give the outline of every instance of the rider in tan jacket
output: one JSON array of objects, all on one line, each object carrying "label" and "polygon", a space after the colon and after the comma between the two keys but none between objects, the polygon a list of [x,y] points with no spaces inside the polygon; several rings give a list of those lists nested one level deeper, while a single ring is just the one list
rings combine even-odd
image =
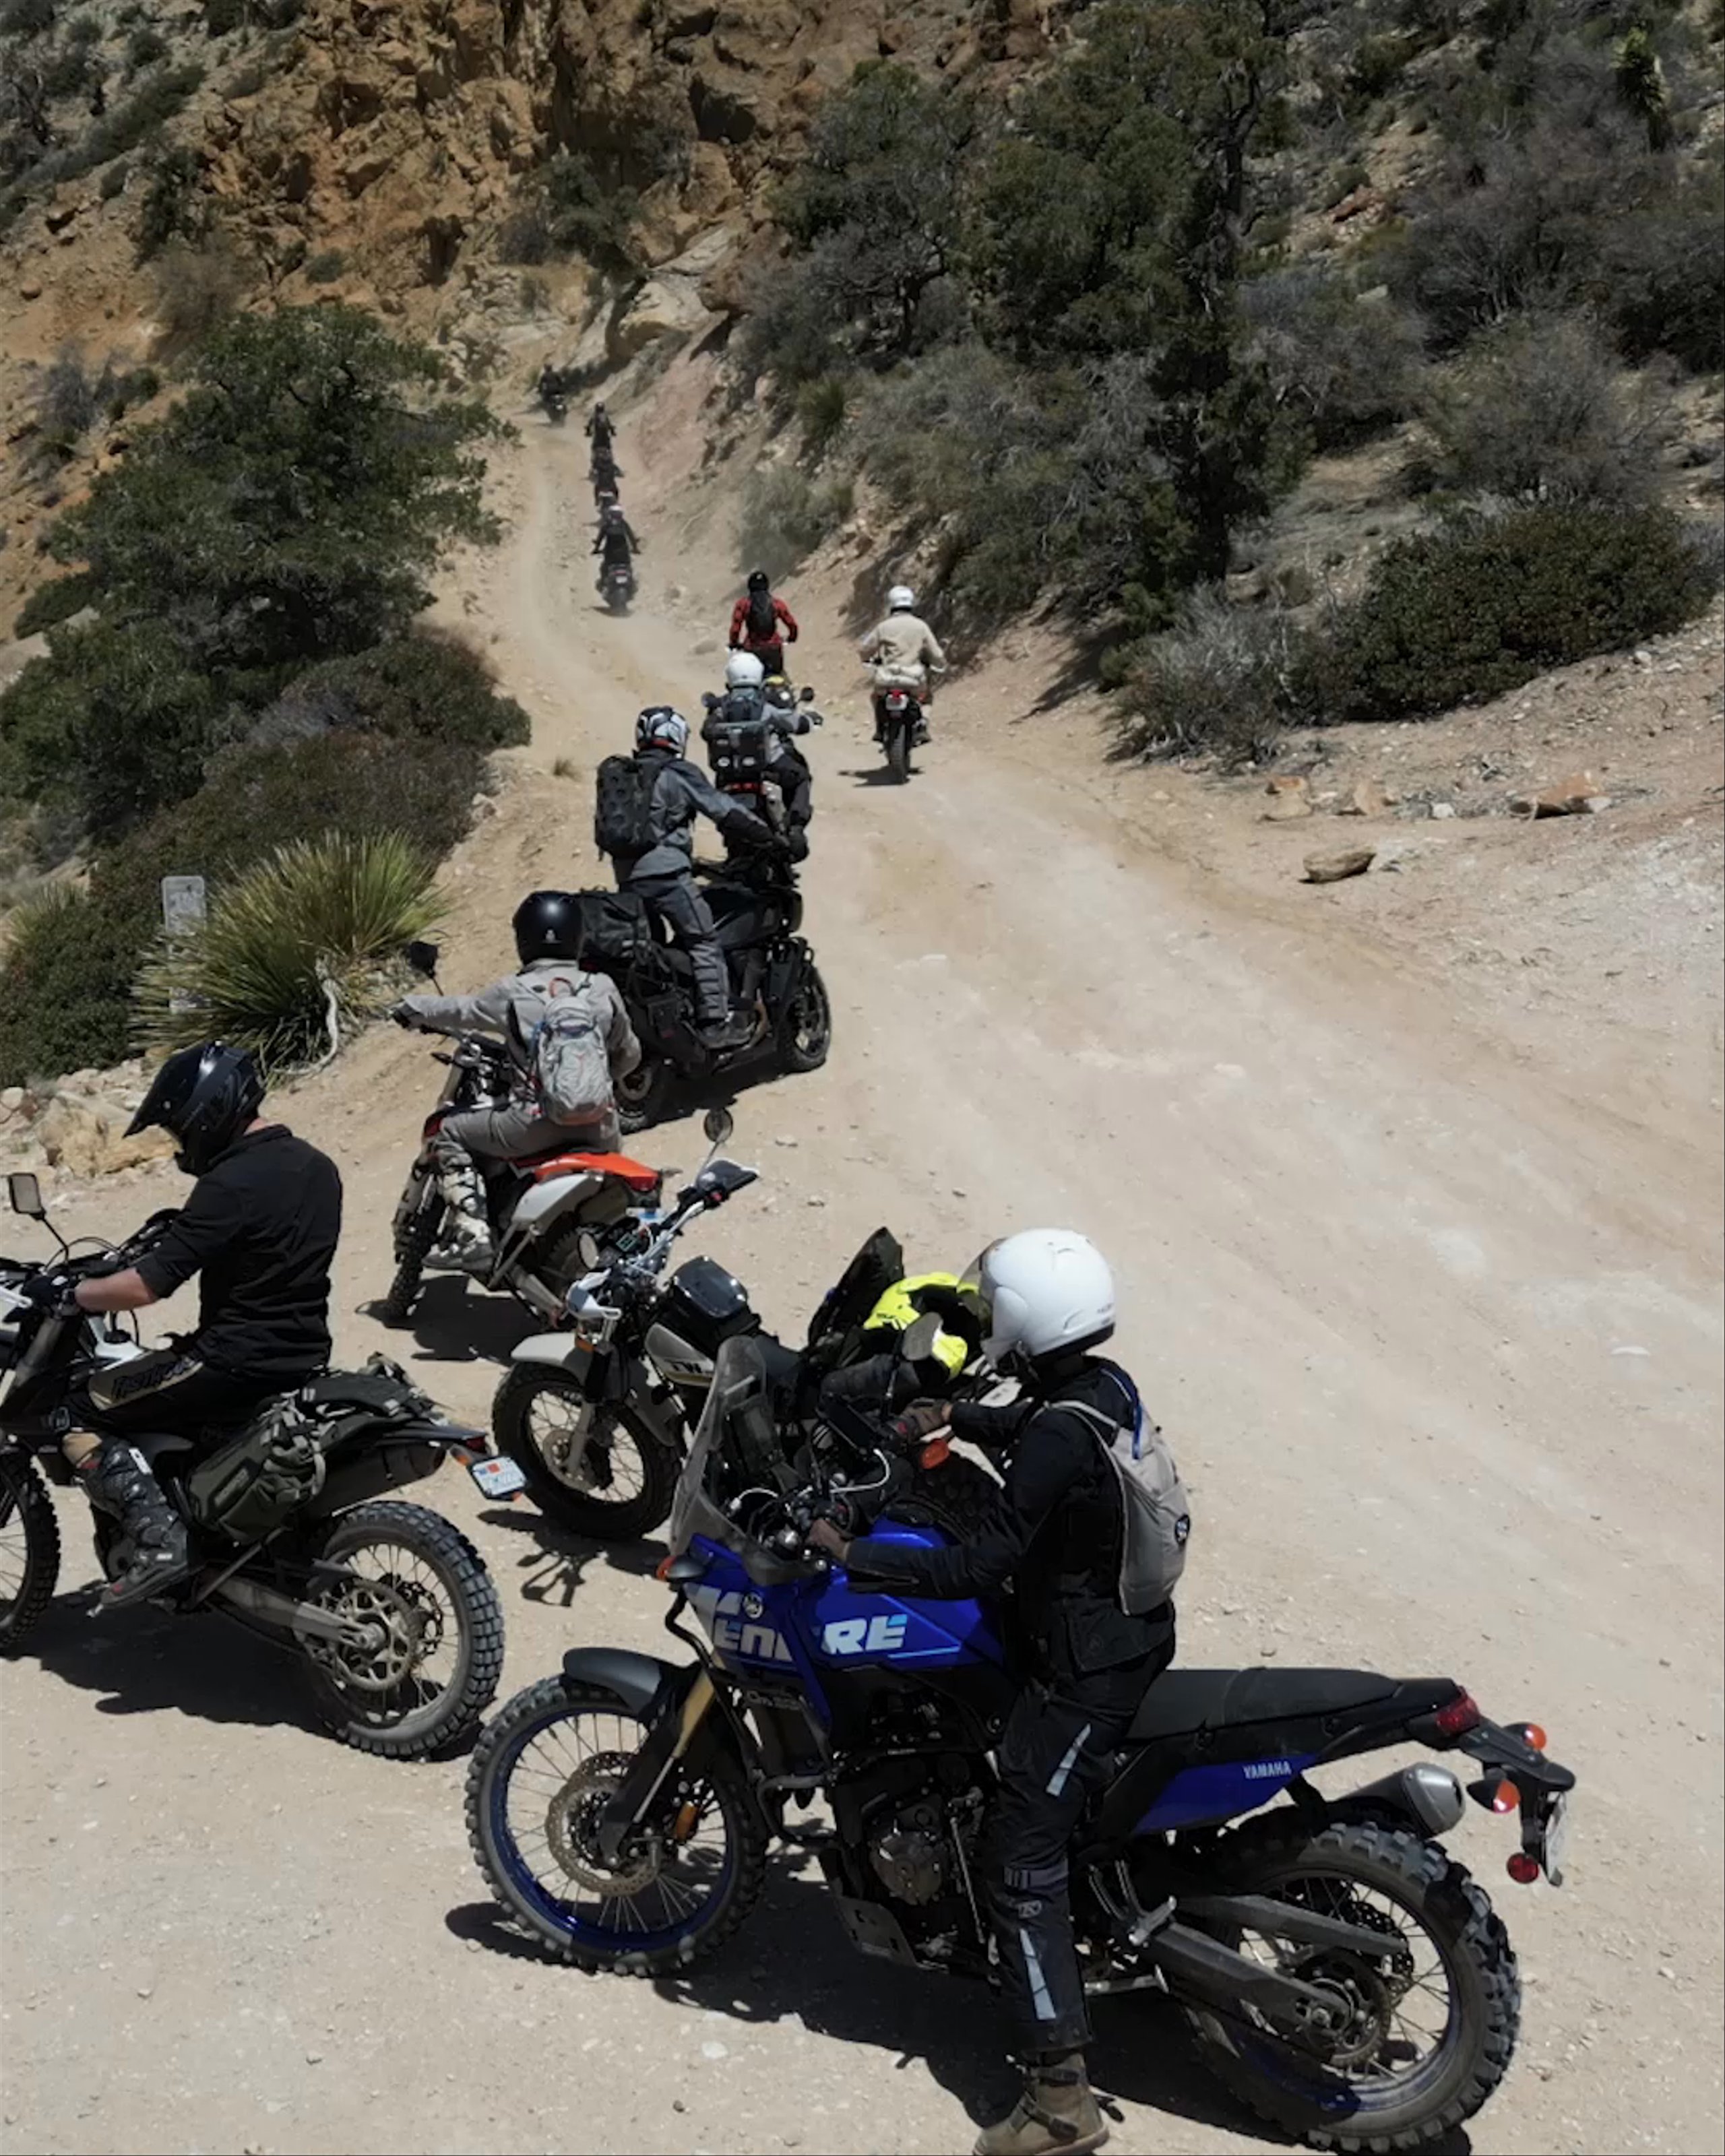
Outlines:
[{"label": "rider in tan jacket", "polygon": [[881,692],[891,687],[904,687],[916,693],[924,713],[922,738],[927,739],[927,713],[932,699],[933,678],[947,671],[946,656],[929,626],[915,613],[916,595],[909,588],[900,584],[888,592],[888,615],[864,637],[859,648],[862,659],[870,665],[873,680],[876,739],[882,734]]}]

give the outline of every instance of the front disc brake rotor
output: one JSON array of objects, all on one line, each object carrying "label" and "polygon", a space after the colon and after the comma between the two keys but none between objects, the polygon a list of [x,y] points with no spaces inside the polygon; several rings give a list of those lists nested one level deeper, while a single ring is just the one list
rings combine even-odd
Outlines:
[{"label": "front disc brake rotor", "polygon": [[643,1892],[659,1876],[662,1851],[658,1837],[649,1835],[624,1853],[617,1869],[609,1866],[599,1853],[597,1835],[603,1809],[619,1789],[632,1762],[629,1754],[598,1753],[587,1759],[568,1777],[552,1799],[546,1815],[546,1833],[550,1849],[560,1868],[572,1881],[593,1895],[613,1899]]},{"label": "front disc brake rotor", "polygon": [[353,1578],[321,1601],[320,1607],[357,1629],[356,1635],[346,1640],[312,1643],[317,1656],[339,1682],[355,1690],[382,1694],[398,1687],[435,1650],[442,1634],[442,1613],[434,1601],[411,1583]]}]

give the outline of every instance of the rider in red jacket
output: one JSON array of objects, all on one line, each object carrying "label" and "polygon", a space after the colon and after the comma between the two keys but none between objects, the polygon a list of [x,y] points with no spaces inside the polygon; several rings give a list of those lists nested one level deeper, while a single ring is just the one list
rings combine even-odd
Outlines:
[{"label": "rider in red jacket", "polygon": [[793,616],[783,601],[773,594],[766,572],[757,570],[749,575],[747,591],[733,608],[728,640],[731,649],[748,651],[761,660],[765,675],[769,677],[784,671],[783,644],[797,641],[799,629]]}]

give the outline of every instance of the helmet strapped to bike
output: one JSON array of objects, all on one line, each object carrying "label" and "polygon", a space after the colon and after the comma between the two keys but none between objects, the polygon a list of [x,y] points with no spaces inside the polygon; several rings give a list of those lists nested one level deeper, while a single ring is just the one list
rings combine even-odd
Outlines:
[{"label": "helmet strapped to bike", "polygon": [[765,670],[762,661],[757,655],[747,652],[736,652],[732,654],[726,665],[725,679],[727,689],[760,688],[765,680]]},{"label": "helmet strapped to bike", "polygon": [[175,1052],[162,1065],[126,1130],[128,1137],[151,1127],[166,1128],[178,1142],[177,1162],[185,1173],[201,1176],[237,1141],[255,1118],[264,1096],[264,1081],[256,1058],[248,1050],[215,1040]]},{"label": "helmet strapped to bike", "polygon": [[890,588],[886,597],[886,603],[889,612],[913,611],[916,603],[916,594],[911,587],[899,583]]},{"label": "helmet strapped to bike", "polygon": [[689,738],[688,721],[673,706],[659,706],[644,708],[638,716],[634,733],[637,751],[655,747],[668,748],[675,755],[683,755]]},{"label": "helmet strapped to bike", "polygon": [[999,1368],[1013,1354],[1034,1361],[1088,1348],[1106,1340],[1113,1331],[1116,1312],[1115,1286],[1111,1269],[1094,1245],[1080,1235],[1064,1229],[1036,1229],[1017,1234],[989,1245],[966,1273],[963,1284],[976,1290],[987,1316],[983,1353]]},{"label": "helmet strapped to bike", "polygon": [[541,890],[527,896],[516,910],[511,924],[518,957],[523,967],[545,958],[579,961],[582,912],[578,899],[567,893]]}]

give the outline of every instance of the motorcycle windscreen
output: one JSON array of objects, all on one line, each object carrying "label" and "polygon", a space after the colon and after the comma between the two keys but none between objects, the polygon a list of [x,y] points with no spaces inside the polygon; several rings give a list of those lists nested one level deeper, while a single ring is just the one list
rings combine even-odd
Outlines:
[{"label": "motorcycle windscreen", "polygon": [[739,1500],[752,1497],[767,1503],[792,1480],[778,1447],[765,1358],[756,1336],[740,1335],[721,1342],[715,1359],[713,1380],[674,1498],[670,1526],[670,1553],[683,1555],[697,1536],[735,1553],[752,1580],[768,1584],[809,1577],[811,1568],[805,1560],[778,1558],[732,1516]]}]

